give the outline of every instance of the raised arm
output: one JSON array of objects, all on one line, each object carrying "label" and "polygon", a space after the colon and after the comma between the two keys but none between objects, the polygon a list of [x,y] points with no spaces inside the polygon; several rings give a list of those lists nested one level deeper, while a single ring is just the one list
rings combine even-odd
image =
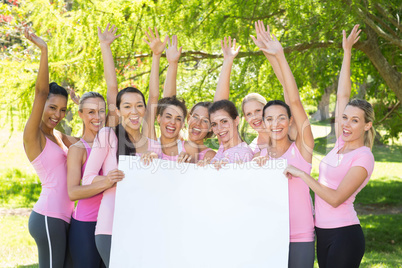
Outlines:
[{"label": "raised arm", "polygon": [[228,37],[228,41],[226,36],[223,41],[221,39],[221,45],[223,53],[224,59],[216,90],[214,98],[214,101],[224,100],[224,99],[228,100],[230,91],[230,76],[234,59],[238,54],[241,46],[236,48],[236,39],[234,39],[232,45],[231,37]]},{"label": "raised arm", "polygon": [[159,97],[159,71],[160,59],[162,54],[165,49],[168,38],[166,35],[164,42],[161,41],[159,35],[157,28],[155,26],[155,34],[149,26],[149,32],[145,32],[147,39],[143,39],[150,47],[153,53],[152,58],[152,64],[150,77],[149,88],[149,94],[146,113],[145,116],[145,122],[143,126],[143,132],[147,137],[155,140],[157,139],[154,124],[156,115],[157,105]]},{"label": "raised arm", "polygon": [[49,82],[48,59],[48,50],[47,45],[41,38],[30,32],[28,28],[24,28],[24,36],[31,42],[40,49],[41,52],[39,69],[35,87],[35,95],[31,114],[25,126],[23,134],[23,141],[28,158],[31,162],[40,154],[44,147],[44,143],[40,142],[46,140],[41,136],[40,125],[42,116],[47,98],[49,93]]},{"label": "raised arm", "polygon": [[177,44],[178,44],[176,35],[173,35],[171,41],[168,37],[168,47],[166,50],[166,57],[169,64],[166,77],[163,93],[163,97],[171,97],[176,94],[177,90],[176,85],[178,65],[179,59],[182,51],[182,47],[181,46],[178,50],[177,48]]},{"label": "raised arm", "polygon": [[114,127],[118,124],[119,120],[118,116],[116,113],[116,99],[118,92],[118,87],[114,61],[111,49],[111,45],[115,39],[121,36],[121,34],[115,36],[117,29],[114,24],[109,30],[110,24],[108,23],[104,31],[102,32],[100,27],[98,27],[98,36],[100,44],[103,61],[104,69],[104,74],[107,86],[107,97],[108,113],[106,122],[106,126]]},{"label": "raised arm", "polygon": [[265,46],[262,50],[271,55],[275,56],[279,64],[283,76],[285,87],[284,87],[287,94],[289,103],[288,104],[291,110],[292,116],[297,128],[296,144],[298,147],[305,160],[311,163],[314,144],[314,140],[310,124],[307,115],[301,102],[296,82],[291,70],[285,57],[283,49],[280,43],[274,35],[272,39],[271,36],[263,36],[262,40]]},{"label": "raised arm", "polygon": [[355,25],[350,35],[346,39],[346,33],[343,29],[343,40],[342,44],[344,52],[344,55],[341,69],[339,79],[337,93],[337,101],[335,109],[335,128],[336,138],[338,138],[342,131],[340,125],[341,120],[343,112],[350,98],[351,90],[350,69],[352,48],[355,43],[359,40],[361,30],[358,30],[359,25]]},{"label": "raised arm", "polygon": [[[265,31],[265,27],[262,21],[255,22],[256,37],[252,36],[253,35],[250,36],[254,42],[257,47],[261,50],[267,48],[262,40],[263,36],[266,38],[266,37],[271,36],[270,31],[269,25],[267,25],[267,29]],[[276,76],[281,84],[284,90],[284,97],[285,101],[289,106],[289,101],[285,87],[284,79],[280,67],[279,63],[275,56],[263,51],[263,53],[266,57],[270,63]]]}]

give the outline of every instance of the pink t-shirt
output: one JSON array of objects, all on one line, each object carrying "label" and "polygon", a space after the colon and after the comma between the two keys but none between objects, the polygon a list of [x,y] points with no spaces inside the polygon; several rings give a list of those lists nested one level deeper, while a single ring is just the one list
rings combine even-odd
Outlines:
[{"label": "pink t-shirt", "polygon": [[224,160],[228,162],[229,163],[235,163],[240,161],[243,162],[248,162],[252,160],[253,154],[252,150],[249,147],[245,142],[243,142],[233,147],[226,150],[224,148],[223,144],[221,144],[215,156],[211,161],[211,163],[218,161]]},{"label": "pink t-shirt", "polygon": [[34,211],[40,214],[51,217],[58,218],[70,223],[72,212],[74,208],[74,202],[71,201],[68,195],[67,186],[67,147],[62,148],[46,137],[46,142],[45,147],[38,157],[31,162],[41,182],[42,190],[39,198],[33,208]]},{"label": "pink t-shirt", "polygon": [[[289,209],[290,231],[290,242],[310,242],[314,241],[314,224],[312,202],[309,192],[309,188],[305,182],[299,177],[293,177],[288,180],[289,198]],[[305,160],[298,149],[294,141],[288,149],[279,159],[286,159],[289,166],[290,164],[302,170],[308,174],[311,172],[312,165]],[[267,148],[261,150],[261,156],[267,156]]]},{"label": "pink t-shirt", "polygon": [[[178,150],[178,155],[167,155],[162,152],[162,149],[161,152],[162,154],[161,159],[166,160],[173,161],[177,161],[178,157],[179,156],[181,152],[186,152],[184,144],[185,144],[185,141],[178,140],[177,142]],[[161,144],[160,146],[162,146]]]},{"label": "pink t-shirt", "polygon": [[[103,195],[104,194],[100,193],[96,195],[89,198],[83,199],[81,199],[78,201],[72,216],[73,216],[73,218],[79,221],[88,222],[94,222],[97,220],[99,208]],[[85,140],[81,139],[81,141],[84,145],[86,149],[87,155],[86,160],[82,167],[82,175],[84,174],[88,159],[91,153],[91,148],[87,143]],[[99,176],[103,174],[101,170],[99,174]]]},{"label": "pink t-shirt", "polygon": [[[110,170],[119,168],[116,155],[118,141],[114,131],[110,127],[105,127],[100,130],[96,138],[95,138],[91,153],[88,160],[83,179],[83,184],[91,184],[93,180],[99,173],[101,169],[106,176]],[[95,233],[95,235],[101,234],[108,235],[112,235],[116,187],[112,187],[103,192],[103,197],[100,205]],[[159,157],[161,154],[160,144],[156,141],[148,139],[148,150],[157,153]],[[138,153],[139,157],[142,154]]]},{"label": "pink t-shirt", "polygon": [[374,168],[375,159],[369,147],[363,146],[345,154],[338,154],[339,150],[345,145],[340,135],[334,147],[322,160],[319,167],[319,177],[318,181],[322,184],[332,189],[337,189],[343,179],[351,168],[356,166],[363,167],[367,172],[367,177],[359,188],[343,203],[336,208],[333,207],[326,202],[317,195],[315,195],[315,211],[316,209],[315,225],[320,228],[336,228],[358,224],[360,223],[353,205],[356,196],[368,182]]}]

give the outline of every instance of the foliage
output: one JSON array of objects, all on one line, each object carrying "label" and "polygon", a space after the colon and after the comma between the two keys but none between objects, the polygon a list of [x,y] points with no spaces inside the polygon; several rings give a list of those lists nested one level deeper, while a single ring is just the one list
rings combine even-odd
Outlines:
[{"label": "foliage", "polygon": [[[17,5],[4,1],[1,8],[8,10],[6,14],[14,17],[10,23],[0,22],[0,38],[10,33],[18,39],[1,39],[2,51],[0,64],[1,108],[9,110],[8,119],[12,113],[10,102],[16,105],[23,120],[28,117],[33,97],[33,91],[39,56],[38,51],[23,39],[18,28],[24,22],[29,22],[37,33],[47,41],[49,47],[50,79],[66,86],[71,86],[81,93],[92,90],[105,93],[106,87],[103,77],[102,60],[96,32],[96,26],[104,27],[109,22],[117,25],[122,36],[112,46],[120,88],[132,85],[147,93],[149,72],[151,63],[150,50],[142,40],[146,28],[156,26],[162,35],[178,34],[179,44],[184,47],[178,77],[178,92],[190,106],[201,100],[212,100],[222,61],[220,53],[220,39],[229,35],[236,39],[242,48],[233,68],[231,79],[231,99],[239,106],[242,99],[248,92],[259,92],[268,99],[282,98],[282,89],[266,59],[257,49],[249,36],[254,33],[253,22],[260,18],[270,25],[273,32],[287,49],[287,57],[299,86],[303,103],[309,106],[317,106],[325,88],[335,83],[341,66],[342,52],[340,45],[343,29],[348,31],[358,22],[365,28],[365,18],[358,15],[359,8],[371,16],[380,16],[375,4],[381,4],[393,17],[402,9],[396,0],[333,1],[301,0],[272,1],[194,0],[187,1],[177,0],[162,1],[128,0],[105,1],[61,0],[50,1],[23,1]],[[362,83],[368,84],[366,98],[376,105],[377,118],[381,119],[398,100],[365,53],[354,49],[352,70],[353,92],[357,94]],[[391,65],[398,69],[401,65],[400,49],[386,39],[380,38],[381,51]],[[385,138],[397,137],[402,130],[402,126],[395,123],[402,109],[400,105],[381,126],[388,130]],[[381,25],[386,31],[397,31],[391,21],[384,19]],[[80,133],[79,119],[74,116],[71,122],[75,134]],[[161,59],[161,85],[164,79],[167,62]],[[74,115],[78,109],[71,103],[69,107]],[[362,33],[362,41],[367,35]]]}]

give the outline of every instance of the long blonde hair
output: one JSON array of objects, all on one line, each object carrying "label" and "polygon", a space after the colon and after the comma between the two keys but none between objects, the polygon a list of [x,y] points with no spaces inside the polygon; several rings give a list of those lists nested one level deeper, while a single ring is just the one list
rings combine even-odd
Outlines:
[{"label": "long blonde hair", "polygon": [[[365,123],[369,123],[370,122],[374,123],[375,117],[374,109],[373,108],[371,104],[365,100],[355,98],[351,100],[350,100],[348,104],[346,104],[358,108],[364,111],[364,117]],[[376,132],[373,126],[370,129],[364,133],[364,145],[372,149],[374,142]]]}]

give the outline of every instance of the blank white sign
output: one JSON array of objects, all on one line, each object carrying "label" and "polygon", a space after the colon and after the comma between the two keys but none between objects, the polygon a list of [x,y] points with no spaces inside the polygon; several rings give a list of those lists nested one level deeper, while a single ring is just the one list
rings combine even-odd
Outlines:
[{"label": "blank white sign", "polygon": [[231,164],[218,171],[212,167],[198,167],[192,164],[180,164],[164,160],[156,160],[148,167],[144,167],[139,161],[138,157],[120,155],[119,168],[125,172],[125,179],[117,184],[110,267],[173,268],[187,268],[284,267],[288,266],[289,231],[288,186],[287,178],[282,174],[286,165],[286,161],[273,161],[261,168],[252,162],[241,165]]}]

